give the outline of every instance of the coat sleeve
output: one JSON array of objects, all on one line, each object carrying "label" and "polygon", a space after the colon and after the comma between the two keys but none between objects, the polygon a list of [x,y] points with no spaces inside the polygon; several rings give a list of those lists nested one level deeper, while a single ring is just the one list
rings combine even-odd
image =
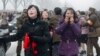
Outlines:
[{"label": "coat sleeve", "polygon": [[11,42],[16,41],[20,39],[23,39],[21,38],[25,35],[26,31],[26,27],[23,25],[17,32],[15,35],[7,36],[6,36],[2,38],[0,38],[0,42]]},{"label": "coat sleeve", "polygon": [[67,23],[64,22],[57,27],[56,28],[55,30],[57,34],[61,35],[64,31],[64,30],[67,26]]},{"label": "coat sleeve", "polygon": [[71,26],[72,30],[75,35],[75,36],[79,37],[81,34],[81,28],[79,24],[78,23],[75,23],[71,24]]}]

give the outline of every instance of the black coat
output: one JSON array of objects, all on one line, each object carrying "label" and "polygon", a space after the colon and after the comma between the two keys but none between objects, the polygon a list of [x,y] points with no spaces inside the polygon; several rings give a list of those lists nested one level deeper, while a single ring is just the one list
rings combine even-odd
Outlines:
[{"label": "black coat", "polygon": [[[22,38],[27,32],[29,34],[30,40],[31,41],[33,41],[37,43],[38,45],[38,47],[37,48],[40,53],[39,52],[38,56],[45,56],[46,54],[49,55],[46,53],[47,51],[48,47],[49,49],[48,45],[49,47],[48,43],[50,42],[51,38],[49,32],[49,30],[48,23],[47,23],[36,18],[36,19],[33,20],[29,19],[23,24],[20,30],[18,30],[17,34],[12,36],[6,37],[2,39],[0,39],[0,41],[11,42],[12,41],[16,41],[20,39],[22,39]],[[44,53],[45,51],[45,55],[43,52],[42,54],[42,50]]]}]

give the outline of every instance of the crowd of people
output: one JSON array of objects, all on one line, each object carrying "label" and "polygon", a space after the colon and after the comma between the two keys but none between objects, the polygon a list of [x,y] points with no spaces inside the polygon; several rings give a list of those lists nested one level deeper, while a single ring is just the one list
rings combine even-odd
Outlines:
[{"label": "crowd of people", "polygon": [[[58,7],[55,8],[54,11],[50,11],[46,9],[45,9],[42,11],[40,11],[38,7],[35,5],[31,5],[26,9],[24,9],[20,17],[17,18],[17,25],[16,23],[17,29],[17,33],[15,35],[7,36],[3,36],[3,38],[0,38],[0,43],[7,42],[9,42],[18,41],[18,45],[16,50],[17,56],[21,56],[21,52],[22,46],[23,45],[24,46],[24,50],[25,56],[80,56],[84,54],[87,54],[87,56],[92,56],[94,55],[93,50],[93,46],[94,46],[96,50],[97,56],[100,56],[100,48],[98,44],[98,39],[100,35],[100,16],[99,18],[100,14],[98,16],[98,13],[95,8],[90,7],[88,11],[76,11],[72,8],[66,8],[65,12],[63,13],[62,9]],[[2,24],[0,20],[0,27],[1,25]],[[22,40],[25,43],[23,44],[22,44]]]}]

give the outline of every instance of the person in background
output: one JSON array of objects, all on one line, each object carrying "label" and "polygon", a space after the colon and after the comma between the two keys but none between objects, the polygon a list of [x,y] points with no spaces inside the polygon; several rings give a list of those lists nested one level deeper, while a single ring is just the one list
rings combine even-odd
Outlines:
[{"label": "person in background", "polygon": [[62,18],[63,18],[62,13],[62,9],[58,7],[57,6],[54,10],[54,14],[55,12],[54,16],[51,17],[50,22],[50,23],[52,27],[52,33],[53,33],[52,37],[52,41],[53,45],[52,48],[52,56],[58,56],[58,48],[60,40],[60,37],[57,33],[56,35],[55,29],[59,24]]},{"label": "person in background", "polygon": [[76,13],[78,17],[78,19],[81,15],[80,12],[82,12],[78,10],[77,12],[76,10]]},{"label": "person in background", "polygon": [[97,54],[97,56],[100,56],[100,48],[98,44],[98,37],[99,37],[96,32],[95,30],[99,27],[100,27],[100,23],[99,25],[100,22],[98,22],[98,18],[95,11],[96,11],[95,8],[91,8],[93,7],[89,8],[89,18],[87,22],[89,27],[88,41],[87,44],[87,56],[93,56],[94,55],[93,52],[93,45],[95,47]]},{"label": "person in background", "polygon": [[0,42],[11,42],[19,40],[23,38],[23,36],[25,36],[26,35],[28,43],[27,41],[26,45],[28,46],[25,46],[25,53],[24,51],[25,55],[26,56],[48,56],[49,52],[48,54],[48,49],[47,45],[50,41],[51,37],[50,38],[48,23],[43,21],[41,21],[40,17],[40,13],[39,8],[35,5],[30,5],[27,10],[28,18],[24,24],[22,26],[17,32],[15,35],[9,36],[5,36],[4,38],[0,38]]},{"label": "person in background", "polygon": [[[0,38],[4,38],[4,36],[9,36],[10,32],[9,31],[9,27],[7,19],[3,17],[4,15],[5,14],[0,14]],[[11,43],[9,42],[0,42],[0,56],[5,56],[7,51],[11,45]]]},{"label": "person in background", "polygon": [[49,20],[50,20],[48,11],[45,9],[46,10],[42,11],[41,15],[41,19],[46,22],[49,23],[50,23]]},{"label": "person in background", "polygon": [[[27,9],[24,9],[21,16],[17,18],[17,24],[16,22],[17,30],[19,30],[20,29],[27,19],[28,18],[27,15]],[[22,45],[22,40],[24,39],[20,39],[18,42],[17,49],[16,50],[17,56],[21,56],[20,53],[21,55]]]},{"label": "person in background", "polygon": [[78,56],[79,51],[78,47],[79,48],[78,44],[76,40],[81,34],[81,30],[80,25],[79,25],[77,20],[77,16],[73,8],[67,8],[64,14],[64,18],[62,23],[57,27],[56,28],[56,33],[60,35],[61,35],[61,41],[59,47],[59,52],[58,50],[59,56]]},{"label": "person in background", "polygon": [[[41,19],[46,22],[47,22],[49,26],[49,31],[52,38],[52,26],[50,24],[49,19],[50,21],[49,14],[49,13],[47,9],[44,9],[44,11],[42,11],[41,15]],[[47,56],[52,56],[52,39],[49,44],[48,42],[48,50],[50,54]]]},{"label": "person in background", "polygon": [[[78,21],[81,20],[79,19],[81,15],[80,12],[82,12],[78,10],[77,9],[76,14],[78,18]],[[80,42],[80,38],[77,38],[77,41],[79,45],[79,51],[80,49],[81,43]]]},{"label": "person in background", "polygon": [[81,14],[79,18],[79,22],[81,26],[81,37],[79,38],[80,46],[80,54],[83,54],[81,55],[86,54],[86,50],[85,45],[86,43],[87,45],[88,35],[89,30],[87,24],[86,26],[87,20],[88,20],[86,15],[84,11],[81,11],[80,14]]},{"label": "person in background", "polygon": [[13,13],[9,13],[8,16],[8,20],[9,22],[12,21],[14,17]]},{"label": "person in background", "polygon": [[3,12],[1,16],[1,21],[2,19],[1,24],[2,28],[6,28],[8,26],[8,22],[7,17],[8,19],[7,14],[6,12]]},{"label": "person in background", "polygon": [[54,11],[53,10],[49,10],[49,16],[51,19],[53,15],[54,17]]}]

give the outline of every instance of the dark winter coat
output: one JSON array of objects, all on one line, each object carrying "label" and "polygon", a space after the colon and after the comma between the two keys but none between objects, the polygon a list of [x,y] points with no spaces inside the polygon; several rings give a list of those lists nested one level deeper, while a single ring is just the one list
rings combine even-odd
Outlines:
[{"label": "dark winter coat", "polygon": [[[18,30],[17,34],[12,36],[6,37],[2,39],[0,39],[1,42],[1,40],[6,42],[15,41],[16,41],[20,39],[21,39],[27,32],[30,38],[30,41],[33,42],[33,41],[37,43],[37,48],[36,48],[38,52],[38,56],[47,56],[48,54],[48,43],[49,43],[51,39],[49,38],[51,38],[49,32],[48,23],[47,23],[43,21],[41,21],[37,18],[33,20],[32,19],[28,19],[24,24],[25,25],[21,25],[23,26],[19,29],[21,30]],[[29,51],[27,52],[30,53],[31,53],[30,56],[33,52]],[[30,49],[29,47],[28,51],[29,49]],[[30,44],[31,46],[31,43]],[[32,50],[32,49],[31,48],[31,50]],[[32,56],[33,56],[34,55],[32,55]]]}]

